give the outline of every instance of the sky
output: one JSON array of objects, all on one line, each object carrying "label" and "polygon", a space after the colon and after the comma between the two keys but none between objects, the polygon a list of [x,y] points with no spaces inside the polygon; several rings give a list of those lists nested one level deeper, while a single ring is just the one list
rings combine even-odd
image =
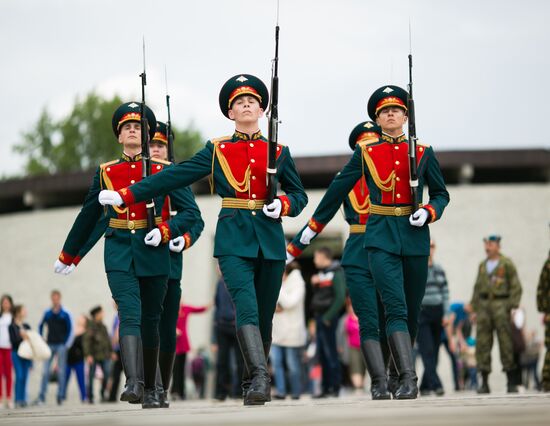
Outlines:
[{"label": "sky", "polygon": [[[377,88],[391,83],[405,87],[408,81],[409,21],[412,29],[413,74],[418,138],[438,150],[550,147],[550,138],[545,127],[549,115],[550,17],[550,1],[470,1],[280,0],[279,103],[279,142],[289,146],[295,156],[341,154],[349,152],[347,140],[352,127],[367,119],[366,107],[369,96]],[[0,123],[5,135],[0,139],[0,177],[21,174],[25,159],[13,152],[12,146],[21,140],[21,133],[32,127],[45,107],[58,119],[69,112],[76,99],[94,90],[108,98],[118,93],[125,100],[139,100],[143,36],[146,42],[147,101],[161,121],[166,119],[164,70],[166,66],[173,121],[178,126],[194,125],[208,139],[233,133],[233,125],[219,112],[218,93],[225,80],[242,72],[257,75],[269,86],[277,5],[276,0],[203,0],[199,1],[135,0],[131,2],[107,0],[4,0],[0,1]],[[267,119],[260,124],[267,135]]]}]

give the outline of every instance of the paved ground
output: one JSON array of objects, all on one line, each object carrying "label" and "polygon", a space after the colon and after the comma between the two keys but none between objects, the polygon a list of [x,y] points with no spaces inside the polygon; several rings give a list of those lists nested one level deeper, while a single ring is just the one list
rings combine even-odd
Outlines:
[{"label": "paved ground", "polygon": [[216,403],[205,401],[176,402],[169,410],[145,410],[125,404],[107,405],[81,405],[72,403],[59,407],[34,407],[23,410],[0,410],[0,422],[1,426],[16,425],[157,425],[276,425],[368,425],[385,426],[476,425],[512,425],[517,426],[550,425],[550,394],[519,394],[511,397],[504,394],[485,397],[474,395],[456,395],[440,398],[424,398],[414,401],[393,401],[373,402],[364,397],[351,396],[338,399],[320,400],[303,399],[299,401],[275,401],[264,407],[245,407],[235,402]]}]

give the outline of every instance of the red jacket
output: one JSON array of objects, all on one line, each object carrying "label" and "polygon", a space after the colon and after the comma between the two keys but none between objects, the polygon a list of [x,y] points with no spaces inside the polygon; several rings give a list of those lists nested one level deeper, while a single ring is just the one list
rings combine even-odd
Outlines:
[{"label": "red jacket", "polygon": [[176,338],[176,354],[183,354],[189,352],[190,348],[190,345],[187,332],[187,322],[188,316],[192,313],[201,313],[207,310],[206,306],[201,307],[197,307],[186,305],[181,305],[180,308],[177,321],[176,328],[177,332],[179,330],[180,334]]}]

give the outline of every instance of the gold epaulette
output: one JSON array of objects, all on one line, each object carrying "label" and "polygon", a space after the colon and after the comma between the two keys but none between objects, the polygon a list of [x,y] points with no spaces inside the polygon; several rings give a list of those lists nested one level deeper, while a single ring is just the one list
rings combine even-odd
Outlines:
[{"label": "gold epaulette", "polygon": [[105,169],[104,168],[113,164],[115,164],[119,162],[119,159],[117,159],[101,164],[100,167],[101,169]]},{"label": "gold epaulette", "polygon": [[169,165],[173,164],[169,161],[157,158],[153,158],[152,161],[155,162],[160,163],[165,165]]},{"label": "gold epaulette", "polygon": [[417,141],[417,145],[427,148],[431,147],[430,146],[429,144],[425,144],[419,141]]},{"label": "gold epaulette", "polygon": [[368,145],[373,144],[379,141],[379,138],[367,138],[369,139],[362,140],[356,143],[360,146],[364,146]]},{"label": "gold epaulette", "polygon": [[219,137],[217,138],[213,138],[210,140],[213,145],[214,143],[214,145],[220,142],[226,141],[231,139],[232,137],[232,135],[228,135],[226,136]]}]

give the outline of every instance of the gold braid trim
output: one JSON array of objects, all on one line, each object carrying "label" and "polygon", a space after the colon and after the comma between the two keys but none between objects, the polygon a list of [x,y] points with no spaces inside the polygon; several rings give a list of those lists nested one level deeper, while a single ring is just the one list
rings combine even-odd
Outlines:
[{"label": "gold braid trim", "polygon": [[[214,142],[214,148],[215,154],[218,159],[221,168],[225,176],[232,188],[239,192],[243,193],[249,191],[249,183],[251,171],[250,168],[250,164],[247,168],[243,180],[239,182],[234,176],[228,163],[219,146],[219,142]],[[214,160],[214,156],[213,155],[212,170],[213,175]]]},{"label": "gold braid trim", "polygon": [[359,214],[367,214],[369,213],[370,201],[370,195],[367,196],[362,204],[359,204],[359,203],[355,194],[353,190],[349,193],[349,195],[348,196],[352,207],[355,212]]},{"label": "gold braid trim", "polygon": [[363,155],[371,176],[375,183],[378,188],[385,192],[389,192],[394,191],[395,187],[395,170],[393,170],[385,180],[381,179],[376,168],[372,159],[365,148],[363,146]]},{"label": "gold braid trim", "polygon": [[[115,190],[113,185],[111,181],[106,172],[106,167],[104,167],[110,163],[108,163],[101,166],[101,177],[107,188],[107,189],[111,190]],[[113,209],[119,214],[123,214],[128,212],[128,207],[126,207],[122,209],[121,208],[116,206],[112,206]]]}]

